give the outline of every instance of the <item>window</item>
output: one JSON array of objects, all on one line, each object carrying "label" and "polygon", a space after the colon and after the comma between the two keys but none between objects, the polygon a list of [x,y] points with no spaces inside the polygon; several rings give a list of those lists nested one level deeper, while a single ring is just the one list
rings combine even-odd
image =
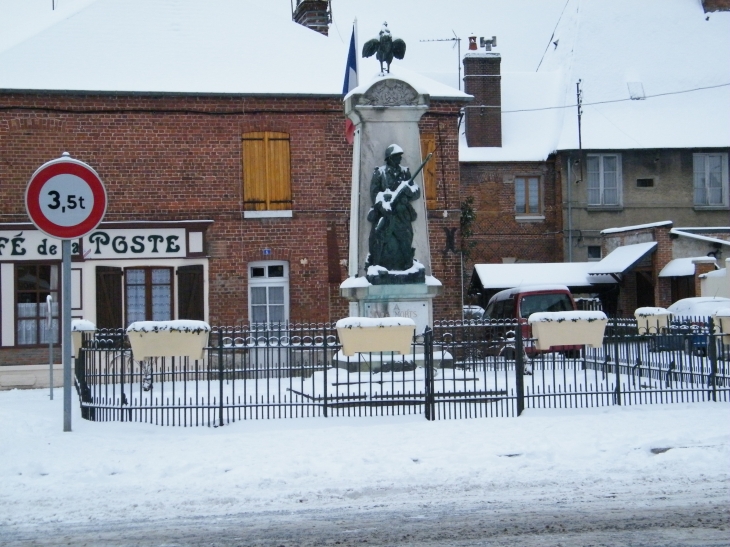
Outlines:
[{"label": "window", "polygon": [[587,257],[589,261],[596,261],[601,260],[602,256],[601,250],[601,246],[597,245],[588,245],[587,248]]},{"label": "window", "polygon": [[588,155],[587,160],[588,192],[588,206],[603,206],[612,207],[621,205],[621,189],[622,183],[620,155],[605,155]]},{"label": "window", "polygon": [[728,154],[719,154],[699,153],[693,155],[694,189],[694,205],[700,207],[728,207]]},{"label": "window", "polygon": [[649,188],[654,187],[654,179],[652,178],[638,178],[636,182],[636,186],[639,188]]},{"label": "window", "polygon": [[[60,278],[58,265],[38,264],[17,264],[15,268],[15,283],[17,330],[17,345],[30,345],[47,344],[51,341],[59,344],[59,282]],[[50,294],[52,299],[51,312],[52,322],[50,332],[47,323],[47,298]]]},{"label": "window", "polygon": [[429,153],[434,154],[429,162],[427,163],[422,172],[425,196],[427,209],[434,209],[438,208],[437,181],[437,171],[436,140],[434,134],[425,133],[421,135],[421,152],[423,157],[421,161],[425,159]]},{"label": "window", "polygon": [[[269,132],[254,132],[244,134],[242,138],[243,184],[244,216],[252,217],[257,216],[254,212],[291,211],[292,206],[290,162],[290,144],[289,135],[285,133]],[[284,214],[265,214],[261,216],[291,216]]]},{"label": "window", "polygon": [[536,215],[541,215],[541,202],[539,177],[516,177],[514,182],[515,190],[515,214]]},{"label": "window", "polygon": [[281,323],[289,320],[289,301],[288,264],[284,262],[266,261],[268,262],[257,262],[249,264],[249,314],[250,322],[260,324]]},{"label": "window", "polygon": [[124,271],[126,302],[126,325],[136,321],[157,321],[172,320],[173,314],[172,268],[148,267],[146,268],[128,268]]}]

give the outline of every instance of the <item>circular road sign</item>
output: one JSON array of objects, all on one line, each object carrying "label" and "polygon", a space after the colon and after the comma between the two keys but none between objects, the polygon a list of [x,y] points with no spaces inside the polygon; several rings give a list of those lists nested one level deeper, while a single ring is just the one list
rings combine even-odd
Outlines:
[{"label": "circular road sign", "polygon": [[25,202],[27,213],[37,228],[49,236],[59,239],[74,239],[82,237],[96,228],[103,218],[107,207],[106,190],[98,174],[88,165],[65,154],[63,157],[50,161],[38,168],[31,178],[26,189]]}]

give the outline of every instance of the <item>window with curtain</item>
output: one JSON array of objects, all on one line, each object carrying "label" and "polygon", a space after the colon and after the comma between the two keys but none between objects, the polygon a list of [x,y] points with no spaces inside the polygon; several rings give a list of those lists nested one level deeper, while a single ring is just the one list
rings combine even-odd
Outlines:
[{"label": "window with curtain", "polygon": [[127,268],[124,273],[124,280],[126,299],[126,326],[136,321],[158,321],[171,320],[173,316],[173,301],[172,268],[147,267],[143,268]]},{"label": "window with curtain", "polygon": [[242,138],[243,186],[244,211],[264,211],[291,210],[292,206],[290,157],[290,139],[288,134],[276,132],[253,132],[243,134]]},{"label": "window with curtain", "polygon": [[620,206],[622,197],[621,187],[622,183],[621,170],[621,156],[617,154],[587,155],[588,201],[588,206]]},{"label": "window with curtain", "polygon": [[540,189],[540,181],[539,177],[515,177],[514,185],[515,189],[515,213],[519,215],[542,215]]},{"label": "window with curtain", "polygon": [[694,202],[695,207],[728,207],[728,165],[727,154],[709,153],[699,153],[693,155]]},{"label": "window with curtain", "polygon": [[[37,345],[60,342],[59,335],[59,293],[60,273],[58,265],[44,264],[15,264],[16,324],[16,345]],[[51,327],[48,326],[48,308],[47,299],[51,295]]]},{"label": "window with curtain", "polygon": [[287,322],[289,318],[289,296],[288,263],[276,261],[264,261],[249,264],[249,318],[251,323],[262,324],[271,324]]}]

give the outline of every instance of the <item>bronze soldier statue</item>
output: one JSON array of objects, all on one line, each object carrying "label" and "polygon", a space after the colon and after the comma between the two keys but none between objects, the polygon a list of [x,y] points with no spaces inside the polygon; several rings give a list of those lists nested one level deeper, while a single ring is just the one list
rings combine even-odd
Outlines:
[{"label": "bronze soldier statue", "polygon": [[[413,230],[412,222],[417,218],[417,214],[411,202],[420,198],[421,190],[413,180],[430,158],[430,154],[412,177],[409,168],[400,165],[403,154],[402,148],[396,144],[391,144],[385,151],[385,164],[375,169],[371,180],[370,195],[373,204],[367,218],[372,224],[369,239],[369,255],[366,267],[379,266],[390,271],[403,271],[411,269],[414,265]],[[401,282],[413,282],[404,278]]]}]

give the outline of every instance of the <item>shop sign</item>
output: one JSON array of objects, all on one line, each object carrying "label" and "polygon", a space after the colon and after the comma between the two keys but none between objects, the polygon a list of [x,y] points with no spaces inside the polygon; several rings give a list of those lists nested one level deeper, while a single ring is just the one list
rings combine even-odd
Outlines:
[{"label": "shop sign", "polygon": [[[99,259],[173,258],[185,257],[187,253],[186,242],[186,230],[182,228],[170,228],[168,229],[97,229],[84,237],[82,246],[84,258],[88,260]],[[38,230],[25,230],[21,231],[0,231],[0,261],[61,260],[61,240],[50,237]],[[72,240],[71,247],[72,255],[79,255],[79,240]]]},{"label": "shop sign", "polygon": [[100,259],[145,258],[166,258],[185,257],[187,253],[186,246],[186,230],[182,228],[164,229],[96,229],[83,238],[84,255],[87,260]]},{"label": "shop sign", "polygon": [[[25,230],[21,231],[0,231],[0,260],[16,261],[25,260],[61,260],[61,240],[49,237],[41,231],[33,230]],[[71,245],[72,255],[79,255],[79,240],[72,240]]]}]

